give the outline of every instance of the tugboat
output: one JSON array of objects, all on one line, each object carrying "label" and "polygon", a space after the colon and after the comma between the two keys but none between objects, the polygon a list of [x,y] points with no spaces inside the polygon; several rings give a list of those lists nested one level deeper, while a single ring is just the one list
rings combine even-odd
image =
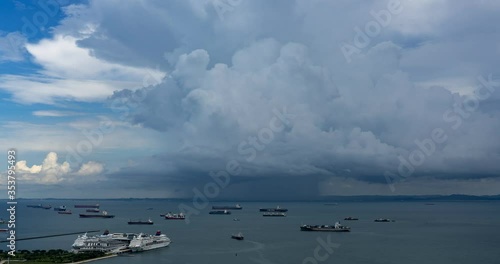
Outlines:
[{"label": "tugboat", "polygon": [[242,233],[240,232],[237,234],[232,234],[231,237],[233,239],[240,240],[244,240],[244,237]]},{"label": "tugboat", "polygon": [[212,209],[217,210],[242,210],[242,207],[238,204],[234,205],[236,206],[212,206]]},{"label": "tugboat", "polygon": [[266,212],[268,213],[264,213],[263,216],[266,217],[286,217],[286,213],[274,212]]},{"label": "tugboat", "polygon": [[116,216],[114,215],[110,215],[106,212],[108,211],[102,211],[102,214],[79,214],[80,218],[113,218]]},{"label": "tugboat", "polygon": [[67,210],[66,206],[62,205],[63,206],[55,207],[54,206],[54,211],[66,211]]},{"label": "tugboat", "polygon": [[166,220],[183,220],[185,219],[185,215],[182,213],[177,214],[173,214],[170,212],[164,215],[162,216],[164,216]]},{"label": "tugboat", "polygon": [[356,220],[360,220],[357,218],[351,217],[347,217],[343,219],[346,220],[351,221]]},{"label": "tugboat", "polygon": [[392,220],[384,218],[377,218],[379,219],[375,219],[374,222],[395,222],[395,220]]},{"label": "tugboat", "polygon": [[231,211],[225,210],[213,210],[208,213],[210,214],[216,214],[227,215],[231,214]]},{"label": "tugboat", "polygon": [[338,222],[336,222],[334,226],[324,225],[302,225],[300,228],[301,231],[319,231],[338,232],[350,232],[350,227],[344,226],[342,225]]},{"label": "tugboat", "polygon": [[131,221],[133,220],[128,221],[128,224],[131,225],[152,225],[155,223],[150,219],[146,220],[148,221],[140,221],[142,220],[135,221]]},{"label": "tugboat", "polygon": [[280,206],[275,207],[277,208],[260,208],[259,211],[262,212],[287,212],[288,210],[289,209],[281,208],[280,207]]}]

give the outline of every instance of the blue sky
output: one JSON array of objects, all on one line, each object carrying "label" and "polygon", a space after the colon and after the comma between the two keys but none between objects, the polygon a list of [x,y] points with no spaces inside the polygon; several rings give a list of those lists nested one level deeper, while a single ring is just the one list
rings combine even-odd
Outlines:
[{"label": "blue sky", "polygon": [[21,197],[192,197],[194,191],[216,181],[212,175],[238,167],[227,186],[220,186],[219,198],[240,198],[307,199],[326,195],[393,194],[497,194],[500,186],[500,142],[497,135],[500,128],[498,56],[500,52],[499,5],[495,0],[472,3],[465,1],[246,1],[204,0],[200,1],[160,0],[138,1],[50,1],[3,1],[0,5],[0,146],[18,149],[18,173]]}]

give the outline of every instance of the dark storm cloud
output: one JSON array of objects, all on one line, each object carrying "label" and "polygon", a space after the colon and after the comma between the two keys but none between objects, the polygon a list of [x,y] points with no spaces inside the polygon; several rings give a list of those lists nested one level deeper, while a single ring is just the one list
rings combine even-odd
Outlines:
[{"label": "dark storm cloud", "polygon": [[[319,183],[330,177],[355,180],[367,183],[385,183],[384,172],[401,174],[398,170],[418,151],[424,153],[424,162],[414,166],[409,176],[422,179],[479,179],[500,176],[500,142],[497,135],[500,130],[498,72],[497,58],[499,54],[496,14],[500,7],[491,1],[483,5],[449,1],[434,3],[401,1],[403,12],[392,15],[390,24],[347,62],[340,48],[342,44],[356,38],[356,27],[364,28],[368,21],[376,21],[372,14],[385,9],[387,4],[378,2],[326,1],[243,1],[219,18],[212,1],[176,1],[123,5],[115,12],[113,1],[104,2],[96,1],[89,6],[104,13],[95,35],[81,42],[83,46],[94,49],[96,56],[131,64],[158,64],[170,71],[161,84],[143,90],[145,97],[131,111],[128,122],[165,133],[165,142],[172,142],[173,147],[134,170],[126,168],[110,177],[111,182],[123,177],[140,184],[163,186],[172,183],[175,189],[201,185],[209,179],[207,172],[221,170],[229,160],[236,159],[242,165],[241,179],[248,179],[236,185],[237,193],[250,195],[253,188],[279,189],[280,182],[286,181],[290,189],[279,190],[283,194],[296,191],[306,183],[304,196],[313,194]],[[249,161],[248,153],[240,145],[268,127],[276,111],[285,109],[295,117],[285,130],[273,134],[273,138],[260,149],[256,148],[256,158]],[[477,107],[470,107],[472,88],[485,87],[479,76],[488,81],[493,87],[485,99],[477,100]],[[434,141],[433,152],[427,156],[421,146],[430,141],[436,128],[447,139],[440,143]],[[111,99],[127,102],[133,101],[131,92],[117,90]],[[136,171],[144,170],[143,178],[133,178]],[[470,19],[462,20],[465,13]]]}]

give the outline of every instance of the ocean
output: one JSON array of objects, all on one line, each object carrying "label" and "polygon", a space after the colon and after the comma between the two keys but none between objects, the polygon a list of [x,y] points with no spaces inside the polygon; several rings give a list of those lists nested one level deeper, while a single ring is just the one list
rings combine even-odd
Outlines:
[{"label": "ocean", "polygon": [[[20,238],[93,230],[116,232],[142,232],[152,234],[160,230],[173,241],[169,247],[136,254],[125,254],[117,257],[94,262],[100,264],[146,263],[202,263],[233,264],[260,263],[264,264],[279,263],[332,263],[411,264],[431,263],[450,264],[469,263],[500,264],[500,201],[434,202],[434,206],[421,202],[343,202],[336,205],[326,205],[322,202],[241,202],[243,210],[235,211],[230,215],[208,215],[212,205],[233,205],[238,202],[212,203],[197,215],[192,215],[189,222],[164,219],[159,215],[170,211],[177,214],[180,201],[156,200],[19,200],[16,212],[16,236]],[[71,235],[16,242],[17,249],[70,249],[77,235]],[[86,210],[73,208],[74,204],[88,204],[99,203],[101,208],[117,216],[111,219],[80,219],[77,214]],[[300,224],[333,224],[336,220],[352,228],[350,233],[304,232],[299,230]],[[26,204],[49,204],[55,207],[64,205],[73,211],[73,215],[60,215],[53,210],[27,208]],[[260,208],[278,206],[289,209],[286,217],[263,217]],[[149,218],[155,222],[153,226],[140,226],[128,225],[126,221]],[[7,203],[2,200],[0,217],[8,219]],[[232,240],[230,235],[241,231],[246,238],[242,241]],[[377,218],[390,218],[396,222],[382,223],[373,222]],[[359,221],[342,221],[347,216],[358,217]],[[7,251],[7,243],[1,243],[3,251]],[[4,233],[0,233],[2,240],[8,236]],[[189,201],[184,201],[186,205],[193,207]],[[236,217],[241,221],[232,221]]]}]

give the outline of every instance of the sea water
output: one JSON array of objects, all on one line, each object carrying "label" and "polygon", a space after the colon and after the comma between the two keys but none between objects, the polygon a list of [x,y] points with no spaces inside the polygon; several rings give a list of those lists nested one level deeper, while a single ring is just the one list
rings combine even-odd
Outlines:
[{"label": "sea water", "polygon": [[[252,202],[240,203],[244,210],[234,210],[231,215],[208,215],[212,205],[233,205],[237,202],[211,203],[189,219],[189,223],[179,220],[166,220],[159,215],[168,212],[178,213],[180,203],[195,208],[189,201],[147,200],[20,200],[16,212],[16,238],[23,238],[95,230],[115,232],[141,232],[153,234],[159,229],[173,241],[169,247],[135,254],[126,254],[113,258],[94,262],[99,264],[146,263],[236,263],[240,264],[251,263],[381,263],[407,264],[435,263],[446,264],[471,263],[500,264],[500,201],[436,202],[430,206],[422,202],[344,202],[334,205],[321,202]],[[16,242],[17,249],[70,249],[77,235],[64,236]],[[300,224],[333,224],[337,221],[352,228],[350,233],[300,232]],[[102,209],[117,217],[110,219],[81,219],[78,215],[86,210],[73,208],[74,204],[92,204],[99,203]],[[73,211],[73,215],[61,215],[53,210],[27,208],[26,205],[39,203],[57,206],[64,205]],[[259,207],[277,207],[289,208],[286,217],[263,217]],[[154,225],[127,225],[128,220],[154,220]],[[243,232],[246,240],[238,241],[230,238],[231,233]],[[2,212],[0,216],[7,220],[7,206],[4,200],[0,205]],[[377,218],[390,218],[396,222],[382,223],[373,222]],[[358,217],[359,221],[342,221],[349,216]],[[7,251],[7,244],[2,242],[3,251]],[[1,239],[8,236],[3,232]],[[232,221],[235,217],[241,221]]]}]

